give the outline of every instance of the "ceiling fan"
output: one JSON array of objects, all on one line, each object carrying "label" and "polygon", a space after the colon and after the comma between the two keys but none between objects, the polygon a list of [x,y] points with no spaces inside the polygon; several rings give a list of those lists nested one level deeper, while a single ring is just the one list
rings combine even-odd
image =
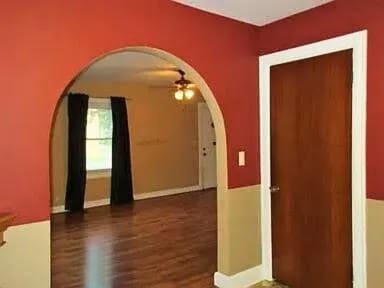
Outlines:
[{"label": "ceiling fan", "polygon": [[177,100],[181,101],[181,100],[185,99],[189,100],[192,99],[195,93],[192,89],[192,82],[189,80],[185,78],[185,73],[184,71],[180,69],[176,71],[180,74],[180,79],[174,82],[175,85],[177,89],[174,95],[176,99]]},{"label": "ceiling fan", "polygon": [[166,88],[175,88],[176,90],[174,94],[175,98],[175,99],[180,101],[185,99],[188,100],[192,99],[195,94],[194,88],[197,86],[185,77],[186,73],[182,70],[177,68],[167,68],[163,69],[159,68],[161,69],[152,69],[144,71],[141,72],[143,73],[155,75],[169,76],[169,73],[178,73],[179,75],[179,79],[178,79],[171,84],[169,85],[153,85],[153,87]]}]

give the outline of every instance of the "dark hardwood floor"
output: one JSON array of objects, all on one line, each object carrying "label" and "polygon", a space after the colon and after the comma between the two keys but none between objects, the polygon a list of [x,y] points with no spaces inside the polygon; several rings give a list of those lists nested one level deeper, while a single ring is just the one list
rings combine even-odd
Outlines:
[{"label": "dark hardwood floor", "polygon": [[133,204],[112,208],[108,206],[90,209],[83,214],[57,214],[52,216],[52,288],[108,288],[137,287],[174,288],[188,287],[209,288],[213,287],[213,274],[217,269],[217,247],[216,190],[207,190],[166,197],[137,201]]}]

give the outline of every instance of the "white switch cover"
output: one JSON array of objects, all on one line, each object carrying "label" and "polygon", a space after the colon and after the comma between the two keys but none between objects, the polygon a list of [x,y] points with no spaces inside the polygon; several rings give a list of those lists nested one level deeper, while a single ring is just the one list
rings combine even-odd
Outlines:
[{"label": "white switch cover", "polygon": [[238,155],[238,165],[241,166],[245,166],[245,151],[240,151]]}]

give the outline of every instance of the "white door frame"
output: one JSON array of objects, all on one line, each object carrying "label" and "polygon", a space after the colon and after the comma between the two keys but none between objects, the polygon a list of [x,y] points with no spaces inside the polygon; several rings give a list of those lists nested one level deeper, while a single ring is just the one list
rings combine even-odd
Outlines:
[{"label": "white door frame", "polygon": [[262,268],[265,279],[272,280],[272,255],[271,198],[269,188],[271,183],[270,118],[270,70],[271,66],[313,57],[353,48],[353,77],[352,100],[352,213],[353,262],[354,288],[366,288],[367,279],[366,272],[366,150],[366,108],[367,48],[367,30],[362,31],[311,44],[259,57],[260,97],[260,143],[261,165],[261,212],[262,250]]}]

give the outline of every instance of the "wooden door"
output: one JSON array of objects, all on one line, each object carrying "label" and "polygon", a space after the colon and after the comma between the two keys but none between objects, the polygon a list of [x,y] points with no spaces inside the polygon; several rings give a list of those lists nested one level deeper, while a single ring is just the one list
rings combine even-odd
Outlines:
[{"label": "wooden door", "polygon": [[287,284],[292,288],[352,288],[352,216],[351,165],[352,89],[352,50],[340,52],[271,67],[271,184],[281,190],[271,193],[272,209],[272,239],[273,277],[280,282]]},{"label": "wooden door", "polygon": [[216,140],[215,129],[211,115],[207,103],[199,103],[198,107],[199,127],[200,165],[201,165],[200,169],[202,186],[203,189],[217,187],[216,155]]}]

